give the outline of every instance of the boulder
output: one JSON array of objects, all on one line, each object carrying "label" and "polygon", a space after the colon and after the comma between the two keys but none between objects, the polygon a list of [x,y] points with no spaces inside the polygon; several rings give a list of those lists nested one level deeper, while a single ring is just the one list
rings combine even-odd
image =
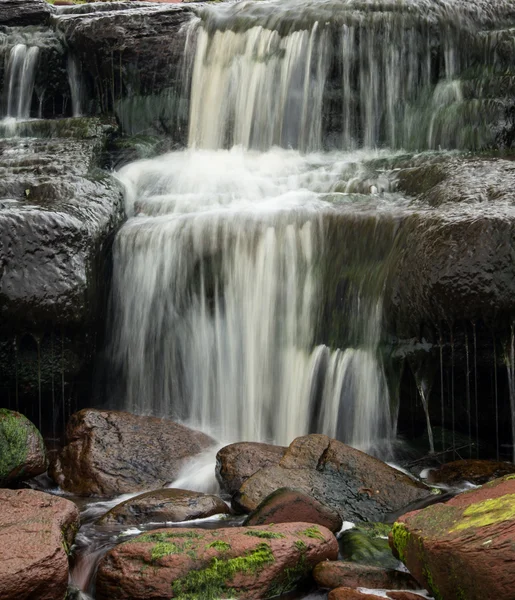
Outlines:
[{"label": "boulder", "polygon": [[324,435],[313,434],[295,439],[287,450],[279,464],[261,469],[244,482],[239,492],[234,499],[237,505],[245,511],[254,511],[262,501],[274,491],[286,486],[303,491],[325,505],[334,509],[342,519],[354,522],[364,520],[379,521],[392,512],[399,510],[413,502],[430,497],[431,493],[428,488],[382,462],[362,452]]},{"label": "boulder", "polygon": [[239,442],[224,447],[217,453],[216,460],[216,477],[222,489],[229,494],[233,495],[238,492],[243,483],[256,472],[262,468],[278,464],[286,451],[285,447],[262,443],[252,442]]},{"label": "boulder", "polygon": [[[104,312],[107,297],[109,254],[113,234],[123,220],[122,190],[111,175],[98,169],[105,144],[114,127],[97,119],[60,120],[51,126],[39,121],[20,127],[20,136],[27,130],[30,140],[23,137],[0,139],[0,379],[2,383],[0,403],[12,409],[16,398],[16,408],[34,422],[44,432],[63,431],[70,405],[91,398],[92,366],[100,334],[104,327]],[[44,137],[47,133],[58,135],[52,139]]]},{"label": "boulder", "polygon": [[207,435],[171,421],[154,417],[137,416],[126,412],[88,409],[83,409],[71,417],[67,427],[67,444],[61,451],[49,471],[50,475],[62,489],[83,496],[110,496],[162,486],[176,478],[182,466],[187,459],[209,447],[214,442]]},{"label": "boulder", "polygon": [[54,11],[51,5],[45,0],[2,0],[0,15],[0,26],[26,26],[43,24],[49,21],[51,15]]},{"label": "boulder", "polygon": [[388,536],[391,529],[391,525],[380,523],[358,523],[355,527],[345,530],[339,537],[339,545],[342,558],[347,561],[376,566],[391,569],[396,569],[399,565],[399,561],[393,555],[388,542]]},{"label": "boulder", "polygon": [[515,600],[515,544],[515,476],[510,475],[486,484],[480,488],[460,494],[444,504],[438,504],[404,515],[394,524],[390,540],[393,547],[415,578],[438,599],[459,598],[474,600]]},{"label": "boulder", "polygon": [[416,589],[420,587],[416,580],[408,573],[389,568],[389,570],[373,566],[341,561],[326,561],[318,564],[313,571],[314,578],[320,587],[331,589],[339,587],[378,589]]},{"label": "boulder", "polygon": [[333,534],[325,528],[305,523],[289,523],[270,526],[225,528],[213,530],[183,528],[179,529],[160,529],[137,537],[110,550],[100,563],[96,580],[97,600],[161,600],[165,598],[195,598],[210,599],[236,597],[242,600],[258,600],[277,595],[292,588],[303,578],[309,574],[314,565],[326,559],[334,559],[337,555],[337,542]]},{"label": "boulder", "polygon": [[7,600],[64,600],[68,583],[68,553],[79,526],[79,511],[75,504],[65,499],[32,490],[0,490],[0,600]]},{"label": "boulder", "polygon": [[101,523],[109,524],[136,525],[149,522],[156,523],[179,522],[207,517],[218,514],[229,514],[230,510],[223,500],[215,496],[187,490],[168,488],[164,488],[139,495],[117,505],[113,508],[100,519]]},{"label": "boulder", "polygon": [[428,479],[429,483],[436,484],[455,485],[466,481],[477,485],[481,485],[491,480],[510,474],[515,474],[515,464],[511,463],[486,460],[465,459],[449,462],[436,469],[429,472]]},{"label": "boulder", "polygon": [[275,523],[296,522],[309,522],[324,526],[334,532],[338,532],[342,526],[342,519],[334,509],[324,505],[304,492],[287,488],[280,488],[271,494],[261,502],[254,512],[249,515],[244,524],[249,525],[262,525]]},{"label": "boulder", "polygon": [[0,408],[0,486],[8,485],[21,480],[30,478],[45,472],[47,467],[46,452],[44,442],[40,433],[31,421],[18,412]]}]

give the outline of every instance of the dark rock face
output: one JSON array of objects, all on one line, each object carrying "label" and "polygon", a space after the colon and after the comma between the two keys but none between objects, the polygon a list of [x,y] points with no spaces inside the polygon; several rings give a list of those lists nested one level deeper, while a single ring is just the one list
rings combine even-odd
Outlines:
[{"label": "dark rock face", "polygon": [[372,589],[415,589],[419,587],[417,581],[408,573],[392,569],[388,570],[368,565],[338,561],[326,561],[317,565],[313,571],[313,575],[316,581],[321,587],[331,589],[342,587],[356,588],[361,587]]},{"label": "dark rock face", "polygon": [[45,446],[41,435],[35,426],[25,417],[19,413],[0,408],[0,486],[8,485],[17,481],[30,478],[45,472],[47,467],[47,462]]},{"label": "dark rock face", "polygon": [[51,15],[54,11],[51,5],[45,0],[2,0],[0,15],[0,25],[11,26],[23,26],[43,24],[48,22]]},{"label": "dark rock face", "polygon": [[290,590],[303,578],[309,574],[314,565],[326,559],[334,559],[337,554],[336,538],[328,529],[304,523],[290,523],[259,527],[241,527],[212,530],[196,529],[159,529],[112,548],[100,563],[96,582],[97,600],[160,600],[171,597],[208,598],[236,597],[242,600],[260,600]]},{"label": "dark rock face", "polygon": [[342,519],[334,509],[324,505],[304,492],[287,488],[280,488],[262,501],[255,511],[251,513],[244,523],[246,525],[262,525],[275,523],[296,522],[309,522],[324,526],[334,532],[340,531],[342,524]]},{"label": "dark rock face", "polygon": [[93,99],[94,110],[105,113],[115,110],[126,131],[136,132],[152,130],[163,133],[179,135],[181,127],[186,125],[188,106],[180,101],[181,89],[187,89],[188,72],[180,73],[186,38],[186,33],[182,28],[192,17],[191,7],[134,3],[121,3],[99,7],[94,5],[84,10],[74,10],[56,19],[55,23],[58,30],[64,33],[68,47],[80,62],[85,85]]},{"label": "dark rock face", "polygon": [[515,479],[513,474],[486,484],[480,488],[459,495],[444,504],[440,504],[406,514],[394,525],[390,539],[393,547],[415,578],[438,599],[455,598],[466,598],[472,600],[493,600],[499,598],[513,600],[515,596],[514,544],[515,532]]},{"label": "dark rock face", "polygon": [[84,496],[94,495],[109,496],[161,486],[175,479],[185,460],[210,446],[213,442],[208,436],[168,420],[151,417],[138,416],[125,412],[85,409],[72,416],[67,427],[67,444],[59,454],[55,464],[51,465],[49,473],[62,489]]},{"label": "dark rock face", "polygon": [[478,485],[484,484],[491,480],[510,474],[515,474],[515,464],[511,463],[485,460],[476,460],[470,459],[454,461],[443,465],[440,468],[430,471],[428,478],[430,483],[442,483],[448,485],[454,485],[466,481]]},{"label": "dark rock face", "polygon": [[[86,396],[91,384],[89,371],[103,325],[102,315],[107,296],[108,260],[112,236],[123,219],[122,193],[117,183],[109,174],[98,169],[102,151],[112,127],[97,120],[59,121],[52,125],[32,123],[25,126],[31,138],[13,138],[0,140],[0,387],[0,405],[19,409],[41,427],[49,429],[51,416],[55,418],[62,429],[71,395],[80,393],[71,387],[71,382],[80,383],[81,392]],[[59,414],[52,414],[55,405],[59,407]],[[43,138],[48,133],[54,133],[57,137]]]},{"label": "dark rock face", "polygon": [[22,600],[63,600],[66,594],[68,581],[68,560],[67,553],[72,544],[79,525],[79,512],[75,504],[65,499],[32,490],[0,490],[0,600],[11,600],[15,598]]},{"label": "dark rock face", "polygon": [[292,442],[278,465],[262,468],[243,484],[235,500],[240,507],[247,511],[255,510],[262,500],[276,490],[285,486],[301,490],[335,510],[343,520],[358,521],[364,520],[379,521],[389,513],[399,510],[413,502],[430,496],[429,489],[371,456],[326,436],[314,434],[298,438]]},{"label": "dark rock face", "polygon": [[207,517],[218,514],[229,514],[230,510],[224,502],[216,496],[187,490],[167,488],[142,494],[119,504],[112,509],[100,519],[101,523],[136,525],[146,522],[158,523],[179,522]]},{"label": "dark rock face", "polygon": [[278,464],[286,451],[285,447],[268,444],[252,442],[242,442],[228,445],[223,448],[217,453],[216,460],[216,477],[222,489],[230,495],[234,495],[246,480],[260,469],[269,466]]}]

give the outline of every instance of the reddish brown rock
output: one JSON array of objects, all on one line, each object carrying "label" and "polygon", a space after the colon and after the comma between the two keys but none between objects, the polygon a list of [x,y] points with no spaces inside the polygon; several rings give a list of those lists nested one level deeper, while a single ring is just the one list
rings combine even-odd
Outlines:
[{"label": "reddish brown rock", "polygon": [[8,485],[18,481],[30,478],[45,472],[47,467],[47,460],[44,442],[40,433],[33,423],[20,413],[0,408],[0,486]]},{"label": "reddish brown rock", "polygon": [[280,488],[262,501],[254,512],[245,521],[244,525],[259,525],[290,522],[307,522],[321,525],[334,532],[340,531],[342,524],[342,519],[334,509],[324,505],[304,492],[287,488]]},{"label": "reddish brown rock", "polygon": [[50,475],[62,489],[84,496],[92,495],[111,496],[123,493],[142,491],[161,486],[174,480],[187,459],[210,446],[213,440],[204,434],[169,420],[135,415],[119,411],[84,409],[73,415],[67,427],[67,444],[62,450],[49,471]]},{"label": "reddish brown rock", "polygon": [[279,594],[294,587],[298,581],[309,574],[314,565],[323,560],[337,557],[338,548],[335,536],[325,528],[304,523],[288,523],[270,526],[225,528],[213,530],[182,528],[156,530],[119,545],[109,551],[100,564],[96,580],[97,600],[160,600],[171,597],[206,598],[236,597],[241,600],[258,600]]},{"label": "reddish brown rock", "polygon": [[393,600],[426,600],[424,596],[410,592],[404,591],[388,591],[386,593],[387,597]]},{"label": "reddish brown rock", "polygon": [[515,476],[511,475],[486,484],[478,489],[463,493],[443,504],[438,504],[404,515],[394,524],[390,540],[393,547],[415,578],[439,599],[465,598],[469,600],[515,600]]},{"label": "reddish brown rock", "polygon": [[428,479],[429,483],[438,484],[454,485],[467,481],[477,485],[481,485],[499,477],[515,473],[515,464],[511,463],[486,460],[479,460],[468,459],[464,460],[459,460],[444,464],[439,468],[429,472]]},{"label": "reddish brown rock", "polygon": [[136,496],[117,505],[113,508],[100,519],[100,523],[106,523],[128,525],[136,525],[147,522],[157,523],[178,522],[208,517],[217,514],[229,514],[230,510],[223,500],[215,496],[187,490],[168,488],[164,488]]},{"label": "reddish brown rock", "polygon": [[343,520],[355,521],[366,520],[373,522],[382,521],[389,513],[401,510],[413,502],[430,497],[431,493],[427,487],[413,480],[401,472],[390,467],[381,461],[342,443],[323,435],[313,434],[295,439],[285,453],[279,464],[262,468],[244,482],[234,500],[235,504],[244,511],[253,511],[266,497],[279,488],[288,487],[301,490],[315,498],[321,503],[336,510]]},{"label": "reddish brown rock", "polygon": [[278,464],[286,451],[285,447],[268,444],[253,442],[243,442],[228,445],[223,448],[217,453],[216,462],[216,477],[222,489],[231,495],[235,494],[246,480],[262,468]]},{"label": "reddish brown rock", "polygon": [[0,490],[0,600],[60,600],[65,597],[68,583],[68,563],[67,550],[71,545],[79,525],[79,512],[75,504],[67,500],[41,492],[32,490]]},{"label": "reddish brown rock", "polygon": [[378,567],[342,561],[328,561],[320,563],[316,566],[313,572],[313,576],[320,587],[331,589],[342,587],[356,588],[361,587],[371,589],[416,589],[420,587],[416,580],[408,573],[392,569],[385,569]]},{"label": "reddish brown rock", "polygon": [[340,587],[331,591],[328,596],[328,600],[377,600],[379,596],[372,594],[364,593],[357,590],[347,587]]}]

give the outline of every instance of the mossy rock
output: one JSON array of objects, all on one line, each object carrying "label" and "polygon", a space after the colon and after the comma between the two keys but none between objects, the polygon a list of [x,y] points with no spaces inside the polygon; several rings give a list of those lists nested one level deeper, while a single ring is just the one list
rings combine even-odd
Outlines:
[{"label": "mossy rock", "polygon": [[21,414],[17,412],[4,409],[0,409],[0,485],[5,486],[43,473],[47,467],[47,461],[45,447],[41,434],[31,421]]},{"label": "mossy rock", "polygon": [[345,560],[373,566],[378,566],[391,569],[397,568],[399,564],[398,560],[392,553],[388,540],[388,536],[391,530],[391,525],[382,523],[360,523],[355,527],[344,532],[339,539],[340,551]]}]

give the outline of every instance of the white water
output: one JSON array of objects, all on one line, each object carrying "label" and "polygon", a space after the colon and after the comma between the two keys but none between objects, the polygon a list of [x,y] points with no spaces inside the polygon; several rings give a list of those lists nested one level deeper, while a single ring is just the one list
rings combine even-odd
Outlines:
[{"label": "white water", "polygon": [[115,335],[112,354],[125,379],[125,406],[128,410],[177,416],[215,435],[220,441],[269,440],[286,445],[295,437],[316,429],[369,450],[391,434],[388,395],[377,353],[381,314],[380,302],[363,303],[364,314],[348,316],[363,320],[363,335],[359,347],[336,350],[314,345],[324,251],[324,218],[335,212],[324,196],[336,185],[355,185],[365,154],[305,154],[276,148],[263,153],[235,148],[229,151],[188,150],[129,165],[118,174],[126,189],[127,210],[133,216],[120,232],[115,244]]},{"label": "white water", "polygon": [[6,91],[6,112],[5,116],[9,118],[24,119],[29,118],[33,93],[35,78],[35,73],[39,55],[39,49],[36,45],[30,47],[24,44],[16,44],[11,50],[7,65],[5,81],[7,86]]},{"label": "white water", "polygon": [[80,65],[77,58],[70,54],[68,57],[67,66],[68,82],[69,82],[72,104],[72,114],[74,117],[78,117],[82,115],[82,85],[80,69]]}]

